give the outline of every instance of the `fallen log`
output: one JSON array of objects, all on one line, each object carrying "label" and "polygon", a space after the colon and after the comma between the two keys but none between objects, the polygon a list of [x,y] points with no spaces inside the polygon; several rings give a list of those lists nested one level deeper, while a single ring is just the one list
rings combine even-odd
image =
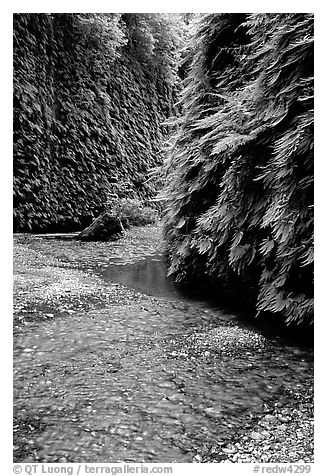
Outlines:
[{"label": "fallen log", "polygon": [[70,233],[60,233],[38,234],[32,235],[35,237],[49,239],[71,240],[92,241],[114,241],[124,236],[125,232],[124,228],[120,219],[117,215],[110,214],[108,211],[104,211],[101,215],[94,220],[89,226],[80,232]]},{"label": "fallen log", "polygon": [[75,232],[77,233],[59,233],[39,234],[34,234],[33,237],[40,238],[52,239],[71,240],[77,239],[78,235],[79,237],[80,232]]}]

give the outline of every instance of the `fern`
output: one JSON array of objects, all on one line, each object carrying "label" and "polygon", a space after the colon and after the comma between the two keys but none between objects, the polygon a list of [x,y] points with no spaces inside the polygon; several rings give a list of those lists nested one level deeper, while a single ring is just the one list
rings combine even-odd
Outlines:
[{"label": "fern", "polygon": [[[202,16],[193,39],[193,48],[189,48],[191,66],[181,96],[182,113],[175,123],[176,130],[167,153],[166,166],[167,182],[164,194],[166,199],[165,229],[168,253],[173,264],[170,271],[179,280],[201,279],[206,278],[217,291],[238,296],[241,303],[255,305],[258,314],[265,312],[278,313],[288,323],[311,322],[313,313],[312,284],[313,247],[313,16],[306,14],[211,14]],[[189,234],[193,240],[185,239]]]}]

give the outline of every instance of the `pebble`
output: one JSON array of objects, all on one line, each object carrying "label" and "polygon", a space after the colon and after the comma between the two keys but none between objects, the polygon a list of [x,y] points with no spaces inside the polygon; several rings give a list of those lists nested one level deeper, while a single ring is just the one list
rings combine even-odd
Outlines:
[{"label": "pebble", "polygon": [[281,415],[280,414],[278,418],[280,422],[284,423],[289,422],[290,419],[288,417]]},{"label": "pebble", "polygon": [[200,463],[202,461],[202,457],[199,455],[195,455],[193,459],[194,461]]},{"label": "pebble", "polygon": [[256,440],[260,440],[264,439],[264,435],[263,437],[260,433],[256,432],[252,432],[250,435],[251,439]]},{"label": "pebble", "polygon": [[227,454],[233,454],[237,452],[237,449],[232,445],[228,445],[227,447],[223,448],[222,449],[223,452]]},{"label": "pebble", "polygon": [[273,415],[268,414],[268,415],[265,416],[263,420],[264,420],[269,423],[276,423],[277,421],[277,417]]}]

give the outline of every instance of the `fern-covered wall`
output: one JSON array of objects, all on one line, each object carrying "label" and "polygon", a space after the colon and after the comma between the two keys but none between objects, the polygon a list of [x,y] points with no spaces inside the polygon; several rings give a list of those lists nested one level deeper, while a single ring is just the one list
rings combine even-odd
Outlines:
[{"label": "fern-covered wall", "polygon": [[146,14],[14,14],[14,231],[75,230],[87,225],[104,207],[110,196],[148,198],[154,195],[153,184],[147,180],[149,169],[161,163],[162,158],[161,149],[166,130],[162,123],[171,115],[176,85],[176,50],[179,45],[178,30],[178,18],[168,15]]},{"label": "fern-covered wall", "polygon": [[226,295],[240,304],[256,308],[258,314],[267,312],[281,316],[288,323],[312,322],[313,316],[313,16],[306,14],[213,14],[202,17],[189,48],[190,66],[181,97],[182,115],[176,121],[177,131],[171,141],[166,167],[167,172],[165,230],[171,274],[179,281],[203,284],[218,296]]}]

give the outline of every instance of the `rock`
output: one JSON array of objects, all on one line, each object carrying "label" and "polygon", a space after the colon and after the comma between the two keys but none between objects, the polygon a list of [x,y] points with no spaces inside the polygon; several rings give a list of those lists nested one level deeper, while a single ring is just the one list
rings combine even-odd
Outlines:
[{"label": "rock", "polygon": [[83,230],[77,237],[78,240],[87,241],[109,241],[114,240],[123,236],[124,232],[123,226],[119,217],[111,214],[106,211],[93,221],[91,225]]},{"label": "rock", "polygon": [[289,417],[281,415],[280,414],[278,418],[280,422],[285,423],[289,421],[290,420]]},{"label": "rock", "polygon": [[221,411],[218,409],[212,408],[214,407],[211,407],[204,409],[204,412],[210,417],[217,418],[221,415]]},{"label": "rock", "polygon": [[259,441],[259,440],[263,440],[264,439],[264,435],[263,437],[260,433],[256,432],[252,432],[250,435],[251,439]]},{"label": "rock", "polygon": [[223,448],[222,447],[222,451],[226,454],[233,454],[237,452],[237,450],[233,445],[229,444],[227,447]]},{"label": "rock", "polygon": [[267,422],[272,424],[277,422],[277,417],[273,415],[269,414],[265,416],[263,420]]}]

